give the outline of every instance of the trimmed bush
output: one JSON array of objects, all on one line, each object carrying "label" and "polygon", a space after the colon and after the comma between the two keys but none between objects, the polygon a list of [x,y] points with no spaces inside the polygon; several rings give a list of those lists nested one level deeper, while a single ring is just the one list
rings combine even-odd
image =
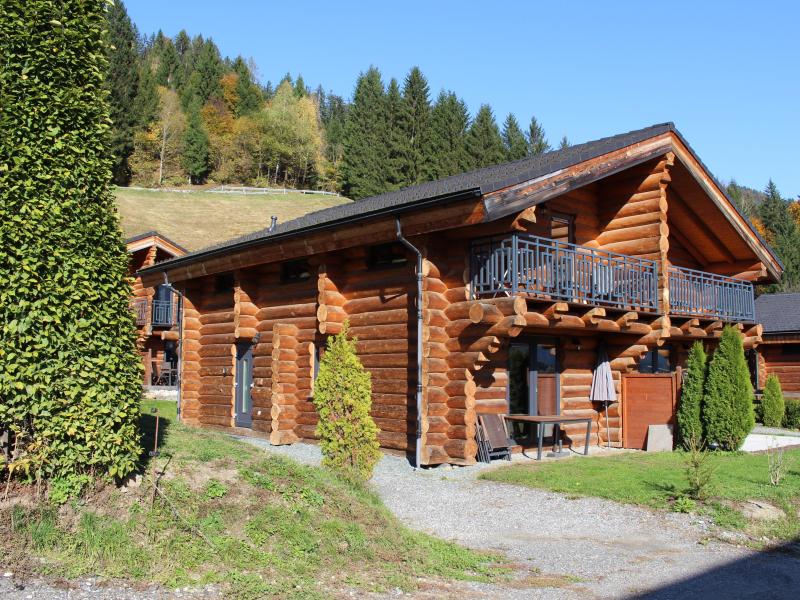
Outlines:
[{"label": "trimmed bush", "polygon": [[753,405],[754,397],[747,364],[744,353],[741,334],[733,327],[727,326],[723,330],[719,345],[714,353],[709,366],[705,389],[705,399],[702,415],[706,439],[709,444],[715,443],[721,448],[727,450],[737,450],[755,424]]},{"label": "trimmed bush", "polygon": [[783,422],[783,426],[790,429],[800,429],[800,399],[787,398],[785,401],[785,412]]},{"label": "trimmed bush", "polygon": [[687,362],[687,372],[681,390],[680,404],[677,413],[678,436],[681,443],[688,450],[692,443],[700,444],[703,439],[703,433],[701,417],[701,410],[703,399],[703,393],[707,372],[707,357],[701,342],[695,342],[690,351]]},{"label": "trimmed bush", "polygon": [[781,427],[784,418],[785,408],[784,399],[779,380],[775,374],[770,374],[766,380],[761,404],[762,422],[765,426],[772,427]]},{"label": "trimmed bush", "polygon": [[342,331],[329,339],[327,348],[320,362],[318,375],[314,384],[313,403],[319,415],[316,433],[319,437],[323,456],[323,465],[337,470],[355,474],[364,479],[369,479],[380,456],[379,444],[377,438],[378,428],[370,415],[371,403],[371,374],[365,370],[356,354],[354,340],[348,338],[348,325],[346,321]]},{"label": "trimmed bush", "polygon": [[76,487],[84,475],[121,477],[132,471],[140,454],[138,426],[141,379],[133,316],[129,306],[131,287],[127,277],[128,261],[111,188],[110,120],[104,76],[107,70],[105,34],[107,3],[103,0],[4,0],[0,20],[0,212],[0,429],[10,429],[15,458],[7,467],[15,475],[31,478],[52,478],[57,494]]}]

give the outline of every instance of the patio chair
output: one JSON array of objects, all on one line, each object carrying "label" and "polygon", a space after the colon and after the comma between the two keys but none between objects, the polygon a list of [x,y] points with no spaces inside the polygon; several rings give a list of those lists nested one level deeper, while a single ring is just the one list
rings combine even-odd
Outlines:
[{"label": "patio chair", "polygon": [[175,372],[173,368],[171,363],[167,361],[160,362],[159,372],[157,382],[156,380],[156,385],[168,386],[172,385],[173,376]]},{"label": "patio chair", "polygon": [[477,435],[479,459],[483,462],[489,463],[494,459],[500,459],[511,460],[511,448],[516,446],[516,442],[508,435],[504,415],[500,414],[481,413],[477,414]]}]

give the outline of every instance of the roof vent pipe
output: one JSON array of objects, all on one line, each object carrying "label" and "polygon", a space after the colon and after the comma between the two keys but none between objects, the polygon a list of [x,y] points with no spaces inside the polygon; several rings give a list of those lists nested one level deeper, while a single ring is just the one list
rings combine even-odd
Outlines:
[{"label": "roof vent pipe", "polygon": [[271,216],[271,222],[269,227],[267,231],[268,233],[272,233],[275,229],[277,224],[278,219],[277,216],[272,215],[274,216]]},{"label": "roof vent pipe", "polygon": [[417,256],[416,277],[417,290],[416,295],[417,319],[416,357],[417,361],[416,412],[417,412],[416,427],[415,468],[419,469],[421,465],[422,437],[422,418],[423,395],[422,372],[423,342],[423,308],[422,304],[423,282],[423,257],[421,252],[403,236],[400,220],[396,218],[396,238]]}]

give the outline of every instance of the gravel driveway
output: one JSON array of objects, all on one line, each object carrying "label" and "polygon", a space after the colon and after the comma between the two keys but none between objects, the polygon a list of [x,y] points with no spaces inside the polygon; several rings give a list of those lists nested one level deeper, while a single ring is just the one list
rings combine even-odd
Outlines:
[{"label": "gravel driveway", "polygon": [[[449,594],[439,589],[430,591],[430,597],[579,598],[743,598],[800,599],[800,559],[780,552],[760,553],[711,539],[708,522],[688,515],[658,512],[593,498],[570,499],[564,495],[476,479],[486,465],[448,469],[439,468],[415,472],[403,458],[384,455],[371,482],[389,509],[408,526],[473,548],[500,551],[514,561],[544,574],[565,576],[574,583],[554,589],[533,580],[534,588],[524,589],[524,579],[507,588],[457,583]],[[320,464],[319,447],[305,443],[273,448],[261,440],[248,439],[252,443],[308,464]]]}]

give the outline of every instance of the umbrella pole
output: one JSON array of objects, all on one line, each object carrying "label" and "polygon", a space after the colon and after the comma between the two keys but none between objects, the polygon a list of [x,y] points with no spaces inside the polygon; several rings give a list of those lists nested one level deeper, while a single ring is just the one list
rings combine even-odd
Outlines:
[{"label": "umbrella pole", "polygon": [[609,412],[609,405],[608,401],[606,401],[605,406],[606,410],[605,411],[606,422],[607,434],[607,448],[611,449],[610,439]]}]

